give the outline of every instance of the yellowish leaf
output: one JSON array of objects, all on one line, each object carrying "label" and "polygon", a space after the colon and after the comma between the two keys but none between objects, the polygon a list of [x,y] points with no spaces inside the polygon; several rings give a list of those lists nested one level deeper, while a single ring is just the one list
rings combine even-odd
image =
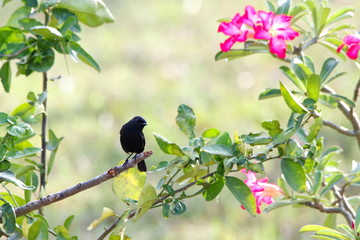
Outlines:
[{"label": "yellowish leaf", "polygon": [[[132,200],[138,201],[140,193],[146,181],[146,173],[138,171],[138,169],[136,168],[131,168],[126,171],[120,174],[112,180],[112,187],[114,194],[115,192],[116,197],[125,202],[129,202],[127,201]],[[118,164],[120,165],[125,161],[123,160]]]},{"label": "yellowish leaf", "polygon": [[104,207],[103,210],[102,214],[99,218],[95,220],[88,226],[87,230],[91,230],[97,226],[103,221],[109,217],[112,216],[116,215],[115,214],[112,209]]}]

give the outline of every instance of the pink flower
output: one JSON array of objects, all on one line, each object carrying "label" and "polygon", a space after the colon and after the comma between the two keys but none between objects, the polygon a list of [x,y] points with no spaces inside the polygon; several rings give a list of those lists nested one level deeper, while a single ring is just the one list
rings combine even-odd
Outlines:
[{"label": "pink flower", "polygon": [[286,54],[286,44],[285,40],[292,40],[300,34],[290,27],[290,22],[293,17],[282,14],[276,16],[275,13],[271,12],[258,11],[258,16],[260,19],[260,23],[257,23],[256,32],[254,36],[255,39],[260,39],[269,40],[270,52],[277,55],[280,58],[285,58]]},{"label": "pink flower", "polygon": [[[269,204],[273,203],[274,202],[273,197],[281,195],[283,193],[280,187],[274,184],[268,183],[268,178],[266,178],[256,179],[255,173],[251,171],[246,172],[246,168],[240,171],[244,173],[245,173],[247,177],[248,178],[244,181],[246,184],[251,190],[256,200],[257,212],[257,213],[261,213],[260,207],[262,203]],[[242,208],[244,208],[243,205]]]},{"label": "pink flower", "polygon": [[339,53],[345,45],[346,45],[348,49],[346,55],[351,59],[357,59],[360,48],[360,35],[358,34],[351,34],[353,35],[348,35],[344,37],[343,41],[344,43],[338,47],[337,52]]},{"label": "pink flower", "polygon": [[237,13],[230,23],[222,22],[219,27],[218,31],[230,36],[221,46],[222,51],[229,51],[235,42],[242,42],[246,41],[248,36],[252,35],[254,39],[265,40],[269,41],[270,52],[277,55],[280,58],[285,58],[286,54],[286,40],[292,40],[300,34],[290,27],[290,22],[293,17],[282,14],[276,15],[272,12],[258,11],[257,13],[253,6],[245,6],[245,13],[242,17]]},{"label": "pink flower", "polygon": [[248,31],[246,27],[243,22],[243,18],[237,13],[230,22],[223,22],[219,25],[218,32],[222,32],[226,35],[230,36],[225,42],[220,44],[221,49],[224,53],[225,52],[229,51],[233,45],[237,42],[245,42],[247,38],[247,35]]}]

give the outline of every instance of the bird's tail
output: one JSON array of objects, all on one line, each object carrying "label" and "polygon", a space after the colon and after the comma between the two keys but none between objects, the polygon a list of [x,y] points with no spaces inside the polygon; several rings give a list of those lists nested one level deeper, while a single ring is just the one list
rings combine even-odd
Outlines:
[{"label": "bird's tail", "polygon": [[138,170],[141,172],[146,172],[147,171],[147,167],[146,166],[145,161],[142,161],[138,163]]}]

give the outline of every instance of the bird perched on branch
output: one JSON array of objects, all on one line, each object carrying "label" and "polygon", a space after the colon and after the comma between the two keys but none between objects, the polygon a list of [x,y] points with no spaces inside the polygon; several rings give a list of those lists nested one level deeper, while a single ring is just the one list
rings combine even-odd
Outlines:
[{"label": "bird perched on branch", "polygon": [[[137,153],[140,153],[144,151],[145,145],[145,139],[144,135],[142,131],[143,129],[147,124],[147,123],[144,118],[140,117],[141,116],[136,116],[128,122],[122,126],[122,127],[120,131],[120,142],[123,149],[126,153],[131,153],[128,157],[125,162],[135,153],[135,158]],[[142,161],[138,163],[138,167],[139,171],[144,172],[147,170],[146,165],[144,161]]]}]

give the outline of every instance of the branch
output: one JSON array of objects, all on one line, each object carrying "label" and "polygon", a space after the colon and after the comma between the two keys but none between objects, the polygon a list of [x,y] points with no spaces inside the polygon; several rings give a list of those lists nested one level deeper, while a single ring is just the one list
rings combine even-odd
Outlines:
[{"label": "branch", "polygon": [[35,210],[54,203],[62,200],[85,190],[91,188],[104,182],[115,177],[121,173],[135,166],[139,162],[144,160],[152,155],[154,153],[151,151],[147,151],[136,155],[136,158],[134,157],[122,165],[110,169],[102,174],[95,177],[87,181],[78,184],[74,186],[59,192],[42,197],[39,199],[28,203],[15,209],[16,217],[22,216]]},{"label": "branch", "polygon": [[[40,172],[40,194],[45,190],[46,182],[46,149],[47,141],[46,143],[47,133],[46,135],[47,129],[47,94],[46,98],[43,103],[44,109],[45,112],[42,114],[41,129],[41,146],[42,150],[41,155],[41,160],[42,168]],[[43,93],[47,92],[47,87],[48,79],[47,72],[43,72]]]},{"label": "branch", "polygon": [[[338,107],[340,110],[346,117],[351,123],[356,134],[354,135],[356,138],[358,143],[359,149],[360,147],[360,121],[358,116],[353,110],[353,108],[351,108],[344,102],[339,100],[338,103]],[[332,93],[332,94],[336,94],[336,92],[334,90],[327,86],[324,86],[322,89],[323,92]],[[358,86],[360,83],[358,83],[355,89],[358,89]],[[356,97],[356,93],[355,96],[353,97]]]},{"label": "branch", "polygon": [[343,215],[347,221],[350,226],[354,218],[352,218],[350,213],[345,210],[344,208],[340,207],[326,207],[320,202],[305,202],[304,204],[309,207],[319,210],[320,212],[329,213],[339,213]]},{"label": "branch", "polygon": [[342,134],[346,135],[347,136],[355,136],[359,133],[352,130],[348,129],[342,126],[336,124],[330,121],[326,120],[322,120],[324,125],[329,127],[337,131]]}]

